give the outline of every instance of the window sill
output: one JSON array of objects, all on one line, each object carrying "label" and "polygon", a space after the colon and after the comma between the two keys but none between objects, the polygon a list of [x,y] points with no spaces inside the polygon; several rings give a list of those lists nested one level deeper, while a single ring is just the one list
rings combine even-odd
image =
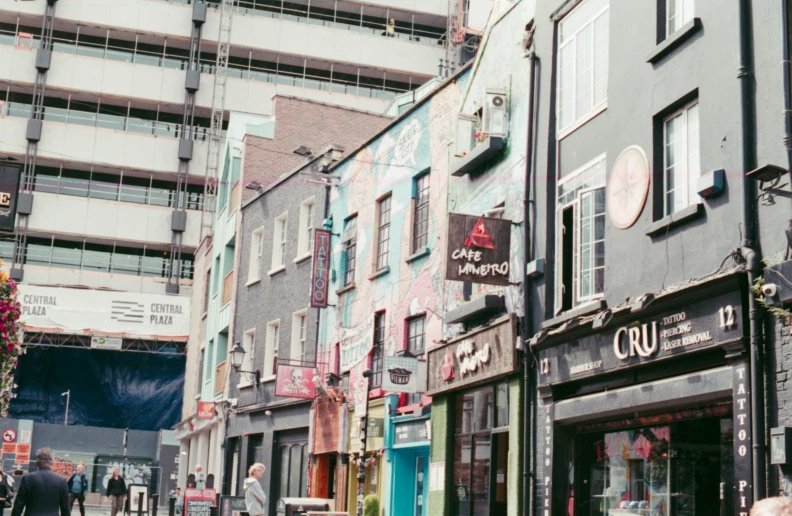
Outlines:
[{"label": "window sill", "polygon": [[390,271],[390,266],[385,266],[385,267],[377,271],[371,276],[367,279],[371,280],[374,280],[383,276],[389,273]]},{"label": "window sill", "polygon": [[543,322],[540,329],[544,329],[559,325],[575,318],[592,314],[608,307],[604,299],[598,299],[569,310],[553,318]]},{"label": "window sill", "polygon": [[563,130],[559,131],[557,138],[559,141],[570,135],[588,123],[602,113],[607,110],[607,98],[601,106],[597,107],[578,121],[574,123],[570,126]]},{"label": "window sill", "polygon": [[281,267],[268,271],[267,275],[268,274],[271,277],[281,272],[285,271],[285,266],[281,266]]},{"label": "window sill", "polygon": [[336,294],[340,296],[355,289],[356,288],[356,284],[357,283],[353,282],[348,285],[336,291]]},{"label": "window sill", "polygon": [[672,52],[678,48],[686,41],[702,28],[701,18],[694,18],[684,25],[677,31],[669,36],[662,42],[655,47],[649,54],[646,59],[646,63],[656,64]]},{"label": "window sill", "polygon": [[201,399],[201,395],[199,394],[195,395],[194,398],[195,400],[199,400]]},{"label": "window sill", "polygon": [[427,247],[417,251],[413,254],[407,257],[406,260],[407,263],[412,263],[412,262],[429,255],[431,252],[430,248]]},{"label": "window sill", "polygon": [[242,384],[237,384],[237,389],[244,389],[253,387],[253,383],[246,383]]},{"label": "window sill", "polygon": [[296,264],[302,262],[312,257],[312,255],[310,252],[303,255],[299,256],[292,261]]},{"label": "window sill", "polygon": [[256,278],[251,280],[250,280],[244,285],[247,287],[249,287],[258,283],[260,283],[261,279],[260,278]]},{"label": "window sill", "polygon": [[675,227],[691,221],[704,215],[704,208],[703,203],[696,203],[665,217],[647,226],[645,234],[651,237],[657,237]]},{"label": "window sill", "polygon": [[261,378],[260,381],[261,384],[268,383],[276,380],[276,376],[272,375],[274,376],[269,376]]}]

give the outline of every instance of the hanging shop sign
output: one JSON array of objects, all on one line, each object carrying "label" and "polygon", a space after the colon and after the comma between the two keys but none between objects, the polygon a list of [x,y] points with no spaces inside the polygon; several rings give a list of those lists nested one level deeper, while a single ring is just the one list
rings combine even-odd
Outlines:
[{"label": "hanging shop sign", "polygon": [[0,166],[0,231],[14,231],[17,205],[17,197],[21,168],[13,166]]},{"label": "hanging shop sign", "polygon": [[321,401],[317,400],[315,410],[314,437],[314,445],[313,454],[331,453],[335,453],[339,451],[340,417],[341,403],[332,401]]},{"label": "hanging shop sign", "polygon": [[339,328],[339,335],[340,363],[340,369],[342,373],[347,372],[362,361],[367,358],[373,347],[373,316],[367,318],[366,322],[351,328]]},{"label": "hanging shop sign", "polygon": [[213,402],[199,402],[198,404],[197,419],[213,419],[215,416],[215,407]]},{"label": "hanging shop sign", "polygon": [[22,306],[22,319],[27,328],[59,329],[65,333],[83,333],[89,331],[140,336],[174,336],[187,337],[189,333],[190,309],[190,298],[186,296],[93,290],[68,288],[35,286],[20,284],[18,298]]},{"label": "hanging shop sign", "polygon": [[743,315],[740,291],[733,291],[660,314],[655,317],[634,321],[628,324],[610,323],[606,331],[565,342],[538,351],[540,385],[554,384],[579,379],[714,347],[738,340],[742,337],[741,327]]},{"label": "hanging shop sign", "polygon": [[427,362],[416,358],[395,356],[387,356],[383,358],[383,366],[382,389],[387,392],[410,393],[421,393],[426,392],[427,377]]},{"label": "hanging shop sign", "polygon": [[366,432],[367,438],[381,438],[385,436],[383,434],[384,430],[384,419],[382,418],[369,417],[367,419]]},{"label": "hanging shop sign", "polygon": [[428,353],[428,394],[432,395],[487,381],[516,372],[519,365],[514,347],[516,332],[516,316],[510,315],[500,319],[488,327],[475,331],[431,349]]},{"label": "hanging shop sign", "polygon": [[352,392],[354,404],[355,416],[357,418],[362,418],[367,415],[368,409],[369,385],[369,379],[359,374],[352,388],[353,392]]},{"label": "hanging shop sign", "polygon": [[184,493],[184,504],[185,516],[211,516],[216,500],[216,493],[215,489],[197,489],[187,488]]},{"label": "hanging shop sign", "polygon": [[318,229],[314,231],[314,239],[315,237],[312,270],[311,297],[311,307],[326,308],[328,304],[327,295],[328,297],[329,259],[328,259],[330,248],[331,232],[326,230],[320,230]]},{"label": "hanging shop sign", "polygon": [[396,423],[394,424],[394,445],[405,444],[412,444],[422,442],[429,441],[429,430],[430,420],[426,419]]},{"label": "hanging shop sign", "polygon": [[275,395],[283,397],[314,399],[316,388],[314,382],[314,378],[316,374],[314,368],[308,367],[295,366],[284,364],[278,364],[277,369]]},{"label": "hanging shop sign", "polygon": [[490,218],[463,214],[449,213],[446,279],[450,280],[499,285],[509,285],[511,232],[511,220]]}]

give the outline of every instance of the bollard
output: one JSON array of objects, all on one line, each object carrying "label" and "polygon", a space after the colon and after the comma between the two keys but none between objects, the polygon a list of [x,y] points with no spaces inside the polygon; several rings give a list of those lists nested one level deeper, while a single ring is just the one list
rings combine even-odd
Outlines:
[{"label": "bollard", "polygon": [[159,498],[159,494],[152,494],[150,498],[151,508],[150,512],[152,516],[157,516]]},{"label": "bollard", "polygon": [[169,500],[169,504],[168,515],[171,516],[175,516],[175,507],[177,499],[175,497],[171,497]]},{"label": "bollard", "polygon": [[138,497],[138,505],[137,516],[143,516],[143,505],[144,501],[145,493],[141,492]]}]

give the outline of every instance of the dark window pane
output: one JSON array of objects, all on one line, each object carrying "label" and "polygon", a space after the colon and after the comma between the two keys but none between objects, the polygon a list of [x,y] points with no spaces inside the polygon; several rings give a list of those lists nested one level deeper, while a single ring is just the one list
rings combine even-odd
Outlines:
[{"label": "dark window pane", "polygon": [[37,191],[51,193],[58,193],[59,175],[59,170],[54,168],[44,167],[36,167],[34,179],[34,190]]},{"label": "dark window pane", "polygon": [[64,268],[79,269],[81,265],[83,242],[59,241],[55,241],[52,251],[52,266]]},{"label": "dark window pane", "polygon": [[147,192],[150,182],[148,178],[141,178],[129,176],[123,176],[120,192],[120,200],[122,201],[139,203],[144,204],[147,202]]},{"label": "dark window pane", "polygon": [[98,244],[86,243],[83,253],[83,259],[82,268],[85,270],[92,270],[102,272],[110,272],[111,270],[112,246]]},{"label": "dark window pane", "polygon": [[87,197],[90,180],[90,171],[63,170],[61,176],[59,191],[60,194],[82,197]]},{"label": "dark window pane", "polygon": [[94,198],[110,200],[117,200],[118,196],[120,176],[113,175],[94,172],[91,177],[90,192],[90,197]]},{"label": "dark window pane", "polygon": [[174,206],[175,192],[175,183],[163,181],[155,180],[152,184],[150,192],[150,204],[167,207]]}]

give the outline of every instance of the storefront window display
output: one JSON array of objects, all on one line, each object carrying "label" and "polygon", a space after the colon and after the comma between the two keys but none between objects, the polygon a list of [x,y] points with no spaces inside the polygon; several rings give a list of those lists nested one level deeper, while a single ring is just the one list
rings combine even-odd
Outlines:
[{"label": "storefront window display", "polygon": [[732,418],[730,405],[717,405],[633,419],[588,425],[576,428],[570,440],[568,461],[567,512],[570,516],[690,516],[709,514],[723,514],[722,485],[731,482],[730,474],[733,463]]},{"label": "storefront window display", "polygon": [[497,516],[506,514],[507,498],[506,498],[508,446],[508,384],[504,382],[460,393],[456,398],[456,412],[454,466],[454,516]]}]

